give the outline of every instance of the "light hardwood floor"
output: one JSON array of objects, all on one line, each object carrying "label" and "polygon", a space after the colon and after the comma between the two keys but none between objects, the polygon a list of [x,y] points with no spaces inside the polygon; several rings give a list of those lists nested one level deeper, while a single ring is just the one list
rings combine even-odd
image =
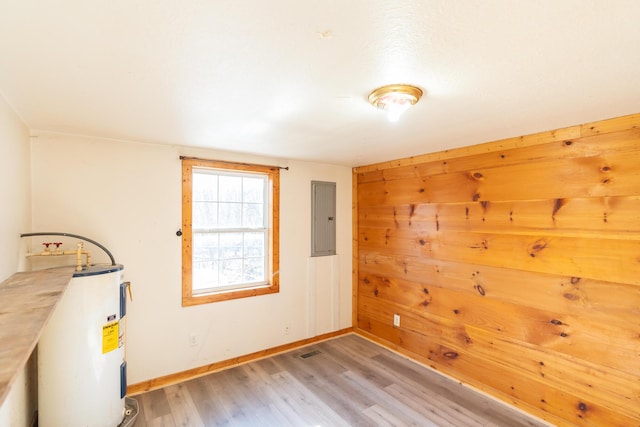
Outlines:
[{"label": "light hardwood floor", "polygon": [[[527,417],[433,372],[357,335],[351,334],[315,344],[158,390],[135,396],[139,403],[140,411],[135,427],[180,426],[320,426],[324,427],[345,426],[542,426],[547,424]],[[314,354],[305,358],[300,356]]]}]

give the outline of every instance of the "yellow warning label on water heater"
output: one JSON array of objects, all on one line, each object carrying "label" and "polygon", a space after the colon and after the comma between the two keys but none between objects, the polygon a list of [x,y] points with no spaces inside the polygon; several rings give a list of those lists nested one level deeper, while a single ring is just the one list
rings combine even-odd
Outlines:
[{"label": "yellow warning label on water heater", "polygon": [[104,354],[114,350],[118,348],[119,324],[118,322],[115,322],[104,325],[102,329],[102,353]]}]

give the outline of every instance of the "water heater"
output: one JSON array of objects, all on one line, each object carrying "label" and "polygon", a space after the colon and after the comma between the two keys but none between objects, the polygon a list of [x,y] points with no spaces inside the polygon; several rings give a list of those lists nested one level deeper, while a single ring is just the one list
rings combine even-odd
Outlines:
[{"label": "water heater", "polygon": [[115,427],[121,424],[125,416],[126,369],[124,339],[126,308],[126,285],[122,281],[123,265],[116,264],[105,266],[90,266],[76,272],[43,331],[38,347],[38,422],[40,427]]}]

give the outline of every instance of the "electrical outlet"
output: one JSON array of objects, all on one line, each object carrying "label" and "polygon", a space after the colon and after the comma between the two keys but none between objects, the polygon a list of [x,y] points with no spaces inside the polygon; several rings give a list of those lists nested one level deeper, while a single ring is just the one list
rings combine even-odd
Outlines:
[{"label": "electrical outlet", "polygon": [[191,347],[198,346],[200,343],[200,339],[199,335],[195,333],[191,333],[189,336],[189,342]]},{"label": "electrical outlet", "polygon": [[290,331],[290,328],[287,324],[284,328],[284,334],[287,335],[288,335]]},{"label": "electrical outlet", "polygon": [[400,325],[400,315],[398,314],[394,314],[393,321],[393,325],[397,327],[401,326]]}]

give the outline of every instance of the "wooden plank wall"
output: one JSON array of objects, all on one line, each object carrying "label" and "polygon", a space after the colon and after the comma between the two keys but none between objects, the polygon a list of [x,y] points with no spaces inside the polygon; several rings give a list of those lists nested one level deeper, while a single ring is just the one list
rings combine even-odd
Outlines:
[{"label": "wooden plank wall", "polygon": [[[445,373],[557,425],[614,426],[640,426],[640,114],[445,152],[355,168],[357,222],[354,234],[357,264],[354,276],[358,330],[364,334],[412,356]],[[400,314],[400,327],[393,327],[393,314]]]}]

